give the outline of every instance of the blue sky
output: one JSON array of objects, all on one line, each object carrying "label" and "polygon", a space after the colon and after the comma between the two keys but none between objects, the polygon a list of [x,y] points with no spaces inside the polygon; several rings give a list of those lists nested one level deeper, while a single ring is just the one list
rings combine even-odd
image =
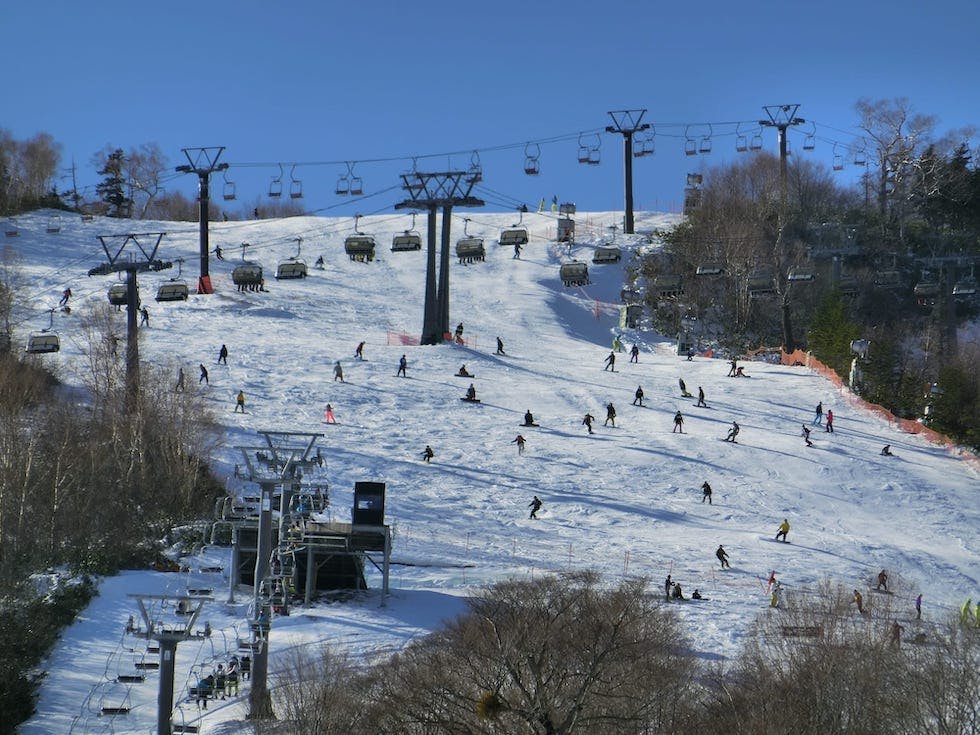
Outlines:
[{"label": "blue sky", "polygon": [[[411,168],[413,156],[460,152],[417,160],[420,171],[468,167],[475,149],[485,172],[480,194],[493,212],[555,196],[587,210],[622,209],[622,136],[584,136],[586,146],[601,138],[600,166],[579,165],[577,132],[604,129],[609,109],[644,108],[655,130],[655,155],[633,160],[637,209],[667,209],[682,202],[685,176],[736,157],[734,122],[759,120],[765,104],[800,103],[799,115],[816,123],[817,149],[804,154],[801,147],[810,125],[800,126],[790,138],[798,153],[831,165],[834,141],[852,142],[857,98],[908,97],[917,111],[938,115],[940,131],[980,123],[980,98],[975,93],[980,63],[975,47],[980,8],[967,2],[910,2],[730,3],[578,2],[496,3],[295,1],[286,3],[216,0],[139,3],[103,0],[85,4],[64,1],[3,4],[0,21],[5,30],[0,56],[5,69],[0,124],[21,139],[46,130],[62,143],[65,167],[75,157],[83,185],[98,180],[88,161],[107,143],[124,148],[156,141],[176,165],[182,163],[181,147],[222,144],[242,205],[266,194],[279,163],[298,163],[293,175],[303,181],[304,205],[311,213],[340,214],[387,212],[401,196],[398,174]],[[358,202],[333,192],[349,160],[371,196]],[[524,142],[571,137],[540,145],[539,175],[524,174]],[[712,153],[686,157],[685,135],[700,141],[710,134]],[[776,150],[775,131],[763,132],[765,147]],[[192,193],[192,176],[171,185]],[[848,167],[840,177],[854,179],[858,167]]]}]

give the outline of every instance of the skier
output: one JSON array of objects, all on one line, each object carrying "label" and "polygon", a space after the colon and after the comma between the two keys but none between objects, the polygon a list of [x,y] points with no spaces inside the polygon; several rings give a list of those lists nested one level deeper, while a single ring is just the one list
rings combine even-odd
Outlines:
[{"label": "skier", "polygon": [[522,250],[520,242],[515,242],[514,247],[514,252],[513,259],[520,259],[520,255]]},{"label": "skier", "polygon": [[363,354],[363,350],[365,345],[365,341],[361,341],[356,347],[354,355],[356,359],[362,360],[364,359]]},{"label": "skier", "polygon": [[635,392],[635,397],[632,405],[638,405],[643,408],[643,403],[644,393],[641,386],[638,386]]},{"label": "skier", "polygon": [[882,569],[877,576],[877,584],[875,589],[878,591],[888,592],[887,584],[888,576],[885,569]]},{"label": "skier", "polygon": [[468,388],[466,392],[466,401],[476,402],[476,391],[475,387],[473,383],[471,383]]},{"label": "skier", "polygon": [[611,371],[615,372],[615,352],[611,351],[605,360],[605,364],[604,371]]},{"label": "skier", "polygon": [[815,408],[815,415],[811,425],[822,425],[823,417],[823,412],[822,401],[817,404]]},{"label": "skier", "polygon": [[595,434],[592,428],[592,424],[595,419],[591,413],[587,413],[583,419],[582,424],[587,426],[588,432],[590,434]]},{"label": "skier", "polygon": [[706,480],[701,487],[703,492],[702,505],[706,500],[710,506],[712,504],[712,489],[709,483]]},{"label": "skier", "polygon": [[497,344],[497,348],[495,354],[500,355],[505,355],[503,342],[499,336],[496,338]]},{"label": "skier", "polygon": [[733,421],[732,427],[729,431],[728,435],[725,440],[733,443],[737,443],[736,438],[740,431],[740,427],[737,423]]},{"label": "skier", "polygon": [[727,375],[729,377],[735,377],[737,370],[737,359],[732,359],[730,363],[730,369]]},{"label": "skier", "polygon": [[679,379],[679,385],[681,392],[682,397],[692,397],[692,394],[689,393],[686,388],[686,385],[683,379]]},{"label": "skier", "polygon": [[721,564],[722,569],[726,568],[730,568],[730,564],[728,560],[728,553],[724,550],[722,545],[719,546],[715,553]]},{"label": "skier", "polygon": [[519,433],[511,443],[517,444],[518,452],[519,455],[523,455],[526,441],[524,437]]},{"label": "skier", "polygon": [[863,605],[863,597],[859,591],[856,588],[853,592],[853,602],[856,604],[858,611],[861,615],[867,614]]},{"label": "skier", "polygon": [[804,439],[806,446],[811,447],[814,445],[810,439],[810,430],[804,423],[802,426],[802,435]]},{"label": "skier", "polygon": [[398,371],[396,372],[396,376],[408,377],[406,370],[407,366],[407,362],[406,355],[403,354],[399,361]]},{"label": "skier", "polygon": [[182,367],[178,369],[177,381],[175,387],[175,392],[182,392],[184,389],[184,380],[185,382],[184,373]]},{"label": "skier", "polygon": [[147,307],[143,306],[139,310],[141,317],[139,326],[144,326],[149,327],[149,315]]},{"label": "skier", "polygon": [[705,396],[703,389],[700,385],[697,391],[699,391],[698,396],[698,401],[695,407],[706,407]]},{"label": "skier", "polygon": [[426,445],[426,446],[421,455],[423,459],[428,464],[434,456],[434,452],[430,445]]},{"label": "skier", "polygon": [[826,416],[826,423],[825,432],[830,433],[834,433],[833,424],[834,416],[832,410],[828,410]]},{"label": "skier", "polygon": [[784,542],[788,542],[787,537],[788,532],[790,529],[790,525],[787,519],[784,518],[783,522],[778,526],[778,530],[774,540],[779,540],[781,535]]},{"label": "skier", "polygon": [[66,306],[68,302],[72,295],[70,287],[65,289],[64,290],[62,296],[59,302],[59,307]]},{"label": "skier", "polygon": [[225,344],[222,344],[219,353],[217,364],[223,364],[227,365],[228,350]]},{"label": "skier", "polygon": [[206,368],[203,363],[199,365],[200,371],[199,383],[203,381],[207,384],[209,384],[209,377],[208,372]]},{"label": "skier", "polygon": [[611,402],[606,405],[607,415],[604,424],[604,426],[608,425],[611,421],[613,427],[615,428],[615,423],[616,411],[613,404]]},{"label": "skier", "polygon": [[341,382],[345,382],[344,379],[342,366],[340,360],[336,360],[333,372],[334,376],[334,381],[340,380]]},{"label": "skier", "polygon": [[462,336],[464,331],[464,326],[461,321],[455,328],[455,341],[460,344],[463,344],[463,340]]},{"label": "skier", "polygon": [[543,504],[541,500],[535,495],[533,499],[529,505],[531,509],[529,519],[537,519],[537,511],[541,508]]},{"label": "skier", "polygon": [[534,421],[533,414],[528,409],[524,416],[524,421],[523,426],[538,426]]},{"label": "skier", "polygon": [[245,395],[243,391],[244,390],[240,390],[236,398],[236,404],[234,412],[236,412],[236,414],[240,408],[242,413],[245,413]]},{"label": "skier", "polygon": [[336,424],[337,422],[334,416],[332,406],[329,402],[325,408],[324,415],[325,419],[325,423],[331,423]]},{"label": "skier", "polygon": [[882,457],[883,456],[894,456],[890,449],[890,444],[885,444],[880,453]]},{"label": "skier", "polygon": [[683,417],[681,412],[677,411],[674,417],[674,425],[672,430],[672,434],[678,431],[683,434]]},{"label": "skier", "polygon": [[638,359],[639,351],[638,344],[634,343],[631,348],[630,353],[630,363],[638,363]]}]

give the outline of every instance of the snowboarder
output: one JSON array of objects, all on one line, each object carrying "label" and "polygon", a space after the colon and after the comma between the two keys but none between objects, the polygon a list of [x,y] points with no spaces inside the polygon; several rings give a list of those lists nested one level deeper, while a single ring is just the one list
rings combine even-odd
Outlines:
[{"label": "snowboarder", "polygon": [[332,404],[328,403],[325,408],[324,415],[325,419],[325,423],[331,423],[336,424],[337,422],[334,416],[333,411]]},{"label": "snowboarder", "polygon": [[426,445],[426,446],[421,455],[423,459],[428,464],[434,456],[434,452],[430,445]]},{"label": "snowboarder", "polygon": [[537,511],[541,508],[543,504],[541,500],[535,495],[533,499],[529,505],[531,509],[530,512],[529,519],[537,519]]},{"label": "snowboarder", "polygon": [[462,322],[460,322],[455,329],[454,337],[456,342],[463,345],[463,338],[464,326]]},{"label": "snowboarder", "polygon": [[705,400],[705,394],[702,387],[699,385],[698,392],[699,390],[698,397],[698,401],[695,407],[707,407]]},{"label": "snowboarder", "polygon": [[787,537],[788,532],[790,529],[790,525],[787,519],[784,518],[783,522],[778,526],[778,530],[774,540],[780,540],[781,535],[784,542],[788,542]]},{"label": "snowboarder", "polygon": [[719,546],[715,553],[721,564],[722,569],[726,568],[730,568],[730,564],[728,560],[728,553],[724,550],[722,545]]},{"label": "snowboarder", "polygon": [[354,355],[356,359],[362,360],[364,359],[363,352],[364,347],[366,342],[362,341],[356,347]]},{"label": "snowboarder", "polygon": [[234,412],[236,412],[236,414],[240,408],[242,413],[245,413],[245,395],[243,391],[244,390],[240,390],[236,398],[236,404]]},{"label": "snowboarder", "polygon": [[591,413],[587,413],[583,419],[582,422],[583,425],[587,426],[588,432],[590,434],[595,434],[592,428],[592,424],[595,419]]},{"label": "snowboarder", "polygon": [[199,383],[203,381],[207,384],[209,384],[209,377],[208,372],[206,368],[203,363],[199,365],[200,371]]},{"label": "snowboarder", "polygon": [[830,433],[834,433],[833,424],[834,416],[832,410],[827,409],[826,418],[826,423],[825,432]]},{"label": "snowboarder", "polygon": [[499,335],[496,339],[497,344],[497,348],[495,354],[500,355],[505,355],[504,349],[504,345]]},{"label": "snowboarder", "polygon": [[184,380],[185,382],[184,372],[181,366],[178,371],[177,380],[175,387],[175,392],[183,392],[185,385]]},{"label": "snowboarder", "polygon": [[320,255],[315,262],[315,267],[318,269],[324,269],[325,265],[324,259],[322,255]]},{"label": "snowboarder", "polygon": [[407,373],[406,370],[407,366],[407,362],[406,355],[403,354],[399,361],[398,370],[396,373],[396,377],[398,376],[407,377]]},{"label": "snowboarder", "polygon": [[751,378],[751,376],[745,373],[744,374],[744,369],[741,365],[737,369],[734,377],[740,377]]},{"label": "snowboarder", "polygon": [[225,344],[222,344],[221,348],[220,348],[218,357],[217,364],[223,364],[227,365],[228,350]]},{"label": "snowboarder", "polygon": [[457,373],[457,376],[464,377],[472,377],[466,368],[465,364],[462,364]]},{"label": "snowboarder", "polygon": [[683,597],[682,588],[680,584],[675,582],[671,594],[671,599],[686,600],[687,598]]},{"label": "snowboarder", "polygon": [[665,592],[665,597],[669,600],[671,590],[673,585],[672,579],[669,573],[666,578],[664,586]]},{"label": "snowboarder", "polygon": [[681,392],[682,397],[692,397],[692,394],[689,393],[686,388],[686,385],[683,379],[679,379],[679,385]]},{"label": "snowboarder", "polygon": [[904,631],[904,627],[900,625],[897,621],[894,621],[891,630],[890,643],[895,646],[899,646],[900,644],[901,633]]},{"label": "snowboarder", "polygon": [[514,252],[513,259],[520,259],[520,255],[522,250],[521,244],[519,242],[515,242],[514,247]]},{"label": "snowboarder", "polygon": [[736,438],[740,431],[740,427],[737,423],[733,421],[732,427],[729,431],[728,435],[725,440],[733,443],[737,443]]},{"label": "snowboarder", "polygon": [[888,589],[887,584],[888,576],[885,569],[882,569],[877,576],[877,584],[875,589],[878,591],[883,591],[887,593]]},{"label": "snowboarder", "polygon": [[894,456],[890,449],[890,444],[885,444],[880,453],[881,456]]},{"label": "snowboarder", "polygon": [[476,391],[475,387],[473,383],[471,383],[468,388],[466,392],[466,400],[472,402],[476,402]]},{"label": "snowboarder", "polygon": [[630,353],[630,363],[638,363],[638,359],[639,351],[638,344],[634,343],[631,348]]},{"label": "snowboarder", "polygon": [[616,411],[613,404],[611,402],[606,405],[607,415],[604,424],[604,426],[608,425],[611,421],[613,427],[616,427],[615,423]]},{"label": "snowboarder", "polygon": [[515,443],[517,446],[519,455],[523,455],[526,441],[524,437],[519,433],[511,443]]},{"label": "snowboarder", "polygon": [[149,315],[147,307],[143,306],[139,310],[141,317],[139,326],[144,326],[149,327]]},{"label": "snowboarder", "polygon": [[810,430],[804,423],[802,426],[802,432],[801,434],[804,439],[805,443],[807,447],[812,447],[813,444],[810,438]]},{"label": "snowboarder", "polygon": [[915,600],[916,620],[921,620],[921,609],[922,595],[921,593],[917,595]]},{"label": "snowboarder", "polygon": [[65,289],[64,290],[62,296],[59,302],[59,307],[67,305],[68,302],[72,295],[70,287]]},{"label": "snowboarder", "polygon": [[603,363],[605,364],[604,371],[611,371],[615,372],[615,352],[611,351]]},{"label": "snowboarder", "polygon": [[823,411],[822,402],[818,402],[817,406],[815,408],[815,415],[811,425],[822,425],[823,419]]},{"label": "snowboarder", "polygon": [[706,480],[701,487],[703,494],[702,501],[702,505],[706,500],[710,506],[712,503],[712,489],[709,483]]},{"label": "snowboarder", "polygon": [[536,422],[535,424],[533,414],[528,409],[524,416],[524,423],[521,425],[528,426],[537,426]]},{"label": "snowboarder", "polygon": [[214,250],[215,255],[218,260],[224,260],[223,254],[220,246],[216,246]]},{"label": "snowboarder", "polygon": [[619,353],[625,352],[621,340],[621,335],[617,335],[613,337],[612,347],[613,351]]},{"label": "snowboarder", "polygon": [[867,614],[863,605],[863,597],[859,591],[856,588],[853,592],[853,602],[856,604],[858,611],[861,615]]},{"label": "snowboarder", "polygon": [[336,360],[333,372],[334,376],[334,381],[340,380],[341,382],[345,382],[344,379],[342,366],[340,360]]},{"label": "snowboarder", "polygon": [[702,600],[704,599],[700,592],[698,588],[695,588],[695,589],[691,596],[691,599]]},{"label": "snowboarder", "polygon": [[681,412],[677,411],[674,417],[674,423],[672,433],[678,432],[683,433],[683,417]]},{"label": "snowboarder", "polygon": [[635,392],[635,397],[632,405],[638,405],[643,408],[643,403],[644,393],[641,386],[638,386]]},{"label": "snowboarder", "polygon": [[730,363],[730,369],[727,375],[729,377],[735,377],[737,370],[737,359],[732,359]]}]

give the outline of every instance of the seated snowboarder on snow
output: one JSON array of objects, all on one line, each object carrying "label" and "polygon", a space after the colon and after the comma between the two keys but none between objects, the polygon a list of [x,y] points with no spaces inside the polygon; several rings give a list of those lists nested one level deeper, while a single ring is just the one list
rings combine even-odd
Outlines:
[{"label": "seated snowboarder on snow", "polygon": [[315,267],[319,269],[323,269],[324,267],[324,260],[322,255],[320,255],[315,262]]},{"label": "seated snowboarder on snow", "polygon": [[672,589],[671,596],[672,599],[684,600],[688,599],[683,596],[682,589],[680,583],[675,582]]},{"label": "seated snowboarder on snow", "polygon": [[735,377],[743,377],[750,378],[751,376],[745,373],[744,372],[744,368],[740,365],[735,372]]},{"label": "seated snowboarder on snow", "polygon": [[465,365],[466,364],[462,365],[457,373],[457,376],[466,377],[471,377],[471,374],[467,370]]},{"label": "seated snowboarder on snow", "polygon": [[476,402],[476,390],[474,384],[471,383],[468,388],[466,392],[465,400],[472,402]]},{"label": "seated snowboarder on snow", "polygon": [[524,423],[521,425],[528,426],[537,426],[538,424],[534,422],[534,418],[532,413],[528,410],[524,416]]},{"label": "seated snowboarder on snow", "polygon": [[698,588],[695,588],[694,592],[692,594],[691,599],[695,599],[700,600],[704,599],[700,593]]},{"label": "seated snowboarder on snow", "polygon": [[683,379],[679,379],[679,385],[681,392],[682,397],[692,397],[692,395],[687,391],[685,383]]},{"label": "seated snowboarder on snow", "polygon": [[894,456],[891,451],[890,449],[890,445],[886,444],[882,449],[880,453],[882,457],[883,456]]},{"label": "seated snowboarder on snow", "polygon": [[737,422],[733,422],[732,428],[729,431],[728,435],[724,441],[736,442],[736,438],[740,431],[740,428]]}]

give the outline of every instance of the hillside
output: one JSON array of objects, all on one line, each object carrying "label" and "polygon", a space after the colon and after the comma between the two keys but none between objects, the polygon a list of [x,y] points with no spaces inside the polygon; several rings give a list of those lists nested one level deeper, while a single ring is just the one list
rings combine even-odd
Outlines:
[{"label": "hillside", "polygon": [[[895,601],[909,611],[916,592],[923,592],[926,621],[941,619],[978,590],[980,509],[977,472],[961,457],[894,429],[808,369],[748,362],[749,379],[729,379],[725,360],[677,357],[670,342],[647,330],[622,330],[624,345],[639,344],[639,362],[619,354],[615,373],[602,370],[618,321],[617,305],[625,264],[589,267],[593,284],[578,290],[562,288],[552,215],[525,215],[532,239],[519,261],[495,240],[516,216],[473,212],[467,232],[487,238],[487,261],[452,267],[450,321],[464,323],[469,344],[421,347],[389,342],[389,333],[419,335],[426,252],[390,253],[391,236],[409,227],[409,216],[380,215],[361,218],[358,229],[378,237],[379,255],[372,263],[352,263],[342,251],[352,220],[313,218],[212,224],[211,244],[222,246],[226,261],[210,260],[216,294],[160,305],[150,297],[172,272],[140,276],[151,325],[141,332],[141,357],[174,375],[181,366],[194,390],[200,362],[208,366],[210,384],[201,385],[226,434],[217,469],[235,492],[246,486],[232,476],[242,445],[255,445],[257,429],[321,432],[333,518],[347,521],[355,480],[387,482],[387,519],[395,528],[392,598],[383,610],[374,591],[347,604],[319,605],[274,622],[272,656],[309,641],[326,641],[368,656],[396,649],[458,611],[469,588],[499,579],[573,568],[594,568],[613,581],[625,574],[649,576],[656,587],[668,572],[689,591],[698,586],[711,602],[677,608],[701,657],[733,656],[756,616],[769,610],[764,583],[772,569],[790,592],[805,593],[826,577],[862,588],[884,566],[900,586]],[[128,696],[136,709],[112,722],[112,733],[145,732],[153,720],[155,684],[110,693],[104,682],[134,603],[125,594],[174,592],[196,580],[221,581],[195,570],[226,562],[226,550],[213,548],[189,563],[192,577],[135,571],[106,581],[101,595],[52,656],[36,717],[20,730],[26,735],[66,731],[81,713],[73,732],[103,732],[107,722],[88,710],[109,696]],[[166,233],[158,255],[164,259],[186,258],[185,273],[196,275],[197,230],[194,224],[60,219],[61,232],[48,234],[48,214],[17,217],[18,236],[4,242],[17,251],[34,300],[14,336],[22,344],[28,330],[44,327],[65,286],[73,289],[72,312],[53,316],[63,350],[45,358],[69,386],[82,384],[84,340],[77,322],[104,297],[112,279],[83,275],[104,260],[96,235],[122,232],[125,225]],[[232,605],[220,591],[205,615],[219,633],[207,644],[180,648],[178,678],[230,647],[244,623],[249,595],[243,588]],[[266,267],[268,292],[236,292],[229,277],[241,242],[251,243],[245,255]],[[584,261],[618,214],[578,214],[579,240],[571,254]],[[275,263],[295,254],[297,236],[308,264],[322,253],[326,266],[300,281],[274,281]],[[836,415],[834,435],[813,427],[814,446],[806,449],[799,431],[819,401]],[[210,710],[201,732],[234,732],[226,721],[244,716],[240,701]],[[459,401],[470,381],[452,375],[462,363],[473,373],[480,405]],[[675,222],[671,215],[641,214],[636,229],[646,231]],[[702,385],[708,409],[678,395],[679,377],[695,395]],[[792,524],[787,546],[771,540],[784,517]],[[713,553],[722,543],[734,567],[721,573]],[[539,520],[528,520],[528,504],[535,493],[544,503]],[[647,246],[639,236],[619,239],[628,254]],[[608,401],[617,406],[616,428],[602,426]],[[722,441],[733,420],[742,426],[737,445]],[[714,489],[713,505],[702,504],[700,486],[706,479]],[[540,428],[519,428],[525,410],[532,410]],[[670,432],[678,409],[685,414],[684,435]],[[408,357],[408,379],[394,377],[400,355]],[[232,413],[239,389],[247,396],[247,413]],[[587,411],[598,419],[591,437],[580,422]],[[332,405],[340,425],[324,425],[323,408]],[[215,364],[221,344],[229,347],[228,367]],[[528,439],[524,457],[511,442],[519,432]],[[631,406],[637,385],[645,390],[645,407]],[[333,364],[342,360],[346,382],[333,381]],[[419,460],[426,443],[436,451],[431,465]],[[354,347],[364,340],[366,361],[353,360]],[[505,343],[506,356],[494,355],[496,336]],[[453,224],[453,241],[462,234],[462,218]],[[368,584],[376,590],[380,578],[372,569]],[[878,455],[887,442],[896,457]]]}]

